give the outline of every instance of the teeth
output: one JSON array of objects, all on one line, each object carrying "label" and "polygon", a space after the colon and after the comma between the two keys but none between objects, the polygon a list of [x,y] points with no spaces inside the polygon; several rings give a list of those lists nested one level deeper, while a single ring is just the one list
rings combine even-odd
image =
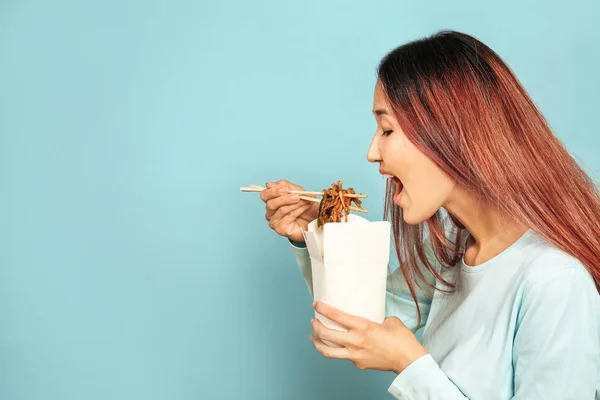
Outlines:
[{"label": "teeth", "polygon": [[382,178],[385,179],[390,179],[394,177],[391,175],[382,174]]}]

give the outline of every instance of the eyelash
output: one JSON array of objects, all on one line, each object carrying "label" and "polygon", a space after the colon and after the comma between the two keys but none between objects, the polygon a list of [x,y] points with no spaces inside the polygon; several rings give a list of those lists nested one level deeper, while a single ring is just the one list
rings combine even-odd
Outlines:
[{"label": "eyelash", "polygon": [[391,134],[393,131],[391,130],[387,130],[386,132],[385,130],[382,134],[383,136],[387,136]]}]

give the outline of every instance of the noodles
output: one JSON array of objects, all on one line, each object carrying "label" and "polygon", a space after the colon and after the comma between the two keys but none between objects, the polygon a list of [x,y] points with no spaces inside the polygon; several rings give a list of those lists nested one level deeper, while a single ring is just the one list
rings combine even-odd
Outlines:
[{"label": "noodles", "polygon": [[362,203],[360,199],[355,197],[346,197],[345,194],[356,194],[353,188],[343,189],[341,180],[336,183],[332,184],[331,188],[323,190],[323,196],[320,204],[317,225],[320,229],[325,223],[332,222],[342,222],[342,217],[346,217],[344,222],[348,222],[348,216],[350,209],[351,203],[354,202],[358,208]]}]

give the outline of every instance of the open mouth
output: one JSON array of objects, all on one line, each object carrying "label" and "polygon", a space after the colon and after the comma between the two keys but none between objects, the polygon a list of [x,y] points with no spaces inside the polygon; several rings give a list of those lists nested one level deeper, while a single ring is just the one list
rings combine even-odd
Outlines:
[{"label": "open mouth", "polygon": [[393,183],[395,188],[395,192],[393,198],[394,202],[398,205],[400,205],[400,199],[403,192],[404,187],[401,181],[397,177],[390,175],[383,175],[384,178],[391,179]]}]

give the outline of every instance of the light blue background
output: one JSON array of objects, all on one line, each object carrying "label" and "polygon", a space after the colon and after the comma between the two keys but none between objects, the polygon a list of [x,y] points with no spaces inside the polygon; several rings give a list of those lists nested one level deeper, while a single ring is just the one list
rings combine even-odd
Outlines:
[{"label": "light blue background", "polygon": [[385,399],[393,374],[356,370],[351,363],[325,360],[315,352],[308,338],[312,313],[309,296],[285,241],[269,230],[258,194],[241,194],[238,187],[285,178],[316,191],[339,179],[370,196],[365,204],[374,219],[381,219],[384,186],[375,166],[366,163],[366,151],[376,125],[370,112],[376,67],[387,51],[405,42],[447,27],[479,36],[510,63],[563,141],[595,178],[600,171],[598,130],[600,38],[596,25],[600,15],[598,1],[442,1],[414,2],[281,1],[4,1],[0,2],[0,394],[3,400],[208,399]]}]

